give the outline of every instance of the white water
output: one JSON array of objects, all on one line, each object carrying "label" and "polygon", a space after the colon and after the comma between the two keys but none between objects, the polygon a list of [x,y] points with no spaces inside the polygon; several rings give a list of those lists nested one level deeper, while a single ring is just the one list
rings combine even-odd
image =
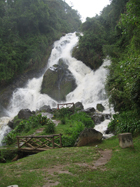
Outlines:
[{"label": "white water", "polygon": [[[45,71],[49,68],[53,69],[52,66],[58,63],[59,59],[62,58],[68,66],[70,70],[75,78],[77,84],[77,88],[72,92],[68,94],[66,98],[66,102],[74,102],[74,103],[79,101],[83,103],[84,108],[92,107],[96,108],[96,103],[102,103],[106,109],[105,112],[110,112],[107,96],[106,96],[104,84],[108,73],[108,70],[103,66],[107,66],[110,64],[110,60],[105,60],[102,66],[95,72],[88,67],[82,62],[74,58],[72,58],[71,53],[73,48],[78,42],[78,38],[75,33],[70,33],[63,37],[58,41],[56,41],[46,68]],[[28,108],[32,111],[34,111],[38,109],[44,105],[49,105],[52,107],[56,107],[57,102],[46,94],[41,94],[40,91],[43,78],[43,74],[41,78],[34,78],[28,81],[25,88],[19,88],[15,90],[12,97],[7,110],[8,117],[0,118],[0,145],[6,131],[8,131],[11,129],[5,124],[10,120],[17,115],[20,110]],[[101,125],[106,128],[106,125]]]}]

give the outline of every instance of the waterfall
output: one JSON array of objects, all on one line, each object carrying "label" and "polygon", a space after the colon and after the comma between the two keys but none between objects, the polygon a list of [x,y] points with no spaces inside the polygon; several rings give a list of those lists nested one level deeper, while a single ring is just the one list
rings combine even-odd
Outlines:
[{"label": "waterfall", "polygon": [[[71,52],[72,54],[72,49],[76,46],[78,42],[78,38],[75,33],[70,33],[60,38],[60,40],[55,42],[49,59],[46,68],[44,69],[44,73],[48,68],[52,68],[53,65],[58,63],[59,59],[63,59],[66,64],[67,64],[69,69],[75,78],[77,86],[75,90],[66,96],[66,102],[78,102],[78,101],[82,102],[85,109],[89,107],[96,107],[96,103],[102,103],[105,108],[105,112],[110,112],[108,101],[105,90],[105,83],[108,72],[106,66],[110,65],[110,61],[105,59],[102,66],[95,72],[88,67],[82,62],[72,57]],[[1,141],[6,133],[10,132],[10,128],[7,126],[7,122],[15,117],[21,109],[30,109],[31,111],[35,111],[41,107],[45,105],[50,105],[50,107],[56,107],[57,103],[54,99],[45,94],[40,93],[43,77],[43,73],[40,78],[34,78],[28,81],[24,88],[19,88],[14,91],[7,110],[7,116],[1,117],[0,120],[0,144],[1,146]]]}]

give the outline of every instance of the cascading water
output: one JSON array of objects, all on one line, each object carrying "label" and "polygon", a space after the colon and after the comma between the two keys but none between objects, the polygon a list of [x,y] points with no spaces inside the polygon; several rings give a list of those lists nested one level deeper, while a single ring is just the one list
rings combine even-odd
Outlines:
[{"label": "cascading water", "polygon": [[[78,42],[78,38],[75,33],[71,33],[64,36],[58,41],[56,41],[47,65],[44,72],[49,68],[53,69],[53,65],[58,63],[59,59],[63,59],[68,66],[69,69],[75,78],[77,84],[77,88],[72,92],[67,95],[66,100],[68,102],[78,102],[78,101],[82,102],[85,109],[89,107],[96,107],[96,103],[102,103],[105,107],[105,112],[110,112],[109,109],[108,100],[105,91],[104,85],[108,71],[105,67],[110,64],[110,60],[105,60],[102,66],[95,72],[88,67],[82,62],[77,60],[71,56],[72,49],[75,47]],[[7,122],[17,115],[21,109],[29,109],[32,111],[34,111],[45,105],[50,105],[51,107],[55,107],[57,103],[54,99],[45,94],[40,93],[43,78],[43,74],[40,78],[34,78],[28,81],[25,88],[19,88],[14,91],[7,110],[7,115],[1,118],[0,119],[0,146],[5,133],[9,133],[10,129],[7,125]],[[100,127],[100,131],[104,130],[104,128]],[[102,126],[104,127],[104,123]],[[106,128],[107,124],[105,127]]]}]

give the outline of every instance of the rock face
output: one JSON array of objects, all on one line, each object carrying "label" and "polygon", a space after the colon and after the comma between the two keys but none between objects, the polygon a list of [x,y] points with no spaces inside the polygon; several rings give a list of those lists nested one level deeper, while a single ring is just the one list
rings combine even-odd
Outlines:
[{"label": "rock face", "polygon": [[97,104],[96,109],[101,112],[103,112],[105,109],[105,107],[101,104]]},{"label": "rock face", "polygon": [[68,93],[72,91],[76,88],[76,83],[74,78],[72,74],[68,69],[68,66],[64,63],[63,59],[60,59],[58,65],[55,65],[47,70],[45,74],[44,74],[42,86],[41,93],[44,93],[48,95],[57,101],[65,101],[65,98]]},{"label": "rock face", "polygon": [[79,147],[82,146],[88,145],[90,143],[95,143],[100,142],[103,136],[103,134],[99,132],[92,128],[85,128],[84,131],[81,132],[76,142],[75,141],[75,146]]},{"label": "rock face", "polygon": [[35,112],[32,112],[28,109],[23,109],[19,111],[18,116],[19,119],[27,119],[35,114]]}]

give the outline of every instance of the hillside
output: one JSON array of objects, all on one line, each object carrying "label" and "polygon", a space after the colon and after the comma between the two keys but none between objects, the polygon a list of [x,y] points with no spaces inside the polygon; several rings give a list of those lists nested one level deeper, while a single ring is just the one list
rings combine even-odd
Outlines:
[{"label": "hillside", "polygon": [[50,54],[52,44],[64,34],[69,32],[73,32],[79,29],[81,23],[80,16],[77,11],[71,8],[68,4],[61,0],[52,0],[54,1],[46,0],[13,0],[15,1],[8,0],[7,3],[2,0],[0,0],[0,84],[1,88],[4,87],[12,81],[17,75],[21,75],[24,71],[38,70],[45,66],[47,60]]},{"label": "hillside", "polygon": [[[70,148],[51,149],[28,157],[24,158],[12,163],[0,164],[0,181],[1,187],[3,187],[15,184],[21,187],[28,187],[26,186],[35,187],[63,186],[76,187],[89,187],[93,186],[98,187],[104,186],[108,187],[112,186],[121,187],[127,186],[128,187],[134,186],[132,187],[140,186],[140,182],[139,177],[140,173],[139,166],[140,168],[140,163],[139,159],[140,155],[140,137],[133,139],[134,149],[130,148],[124,149],[120,149],[118,139],[117,137],[110,138],[112,139],[105,140],[97,146],[89,146]],[[111,159],[106,161],[104,153],[108,150],[112,151]]]}]

